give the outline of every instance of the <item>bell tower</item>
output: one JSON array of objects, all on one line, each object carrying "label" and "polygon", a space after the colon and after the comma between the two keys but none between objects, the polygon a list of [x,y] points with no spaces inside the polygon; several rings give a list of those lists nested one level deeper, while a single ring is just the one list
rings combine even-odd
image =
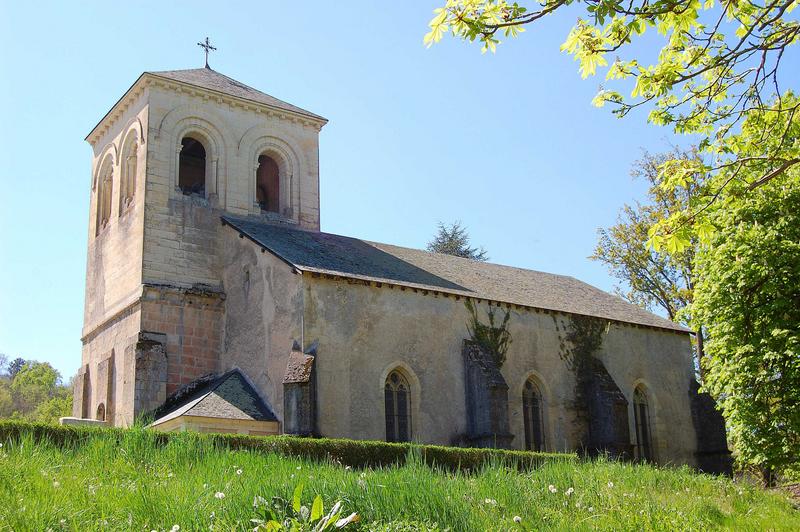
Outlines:
[{"label": "bell tower", "polygon": [[116,425],[128,425],[139,415],[161,405],[170,393],[206,374],[219,371],[225,297],[220,246],[221,215],[228,214],[316,231],[320,230],[318,136],[327,120],[207,68],[143,73],[86,138],[93,150],[82,362],[75,384],[74,416],[98,419]]}]

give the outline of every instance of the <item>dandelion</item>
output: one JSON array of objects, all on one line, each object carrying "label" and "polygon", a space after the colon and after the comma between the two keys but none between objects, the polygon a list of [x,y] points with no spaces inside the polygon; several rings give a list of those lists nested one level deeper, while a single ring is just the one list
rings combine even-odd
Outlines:
[{"label": "dandelion", "polygon": [[237,475],[242,475],[243,472],[242,469],[237,469],[236,472]]},{"label": "dandelion", "polygon": [[594,512],[594,508],[591,506],[589,506],[588,509],[589,512],[592,513]]},{"label": "dandelion", "polygon": [[297,465],[296,470],[298,470],[298,471],[302,469],[302,466],[298,466]]},{"label": "dandelion", "polygon": [[571,487],[567,489],[565,493],[566,496],[570,496],[574,491],[575,490]]},{"label": "dandelion", "polygon": [[62,525],[62,526],[66,524],[66,519],[60,519],[59,524]]},{"label": "dandelion", "polygon": [[58,488],[60,485],[61,484],[57,481],[53,481],[53,486],[54,488]]},{"label": "dandelion", "polygon": [[548,488],[551,493],[557,493],[558,490],[557,489],[554,485],[550,484]]},{"label": "dandelion", "polygon": [[180,530],[180,526],[177,524],[176,524],[171,528],[171,532],[178,532]]},{"label": "dandelion", "polygon": [[607,484],[608,488],[612,488],[614,487],[614,483],[611,481],[610,480]]},{"label": "dandelion", "polygon": [[497,505],[497,501],[493,499],[487,498],[484,501],[484,503],[488,505],[495,506]]},{"label": "dandelion", "polygon": [[581,508],[581,504],[580,502],[576,502],[575,505],[576,508]]},{"label": "dandelion", "polygon": [[520,523],[522,522],[522,518],[519,516],[515,516],[514,515],[513,520],[516,523]]},{"label": "dandelion", "polygon": [[225,498],[225,494],[222,492],[216,492],[214,496],[216,498],[221,500]]}]

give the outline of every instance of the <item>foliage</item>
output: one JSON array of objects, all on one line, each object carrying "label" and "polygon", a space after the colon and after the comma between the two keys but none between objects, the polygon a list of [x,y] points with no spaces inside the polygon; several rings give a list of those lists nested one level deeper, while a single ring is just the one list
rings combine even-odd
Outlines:
[{"label": "foliage", "polygon": [[470,338],[485,350],[491,353],[498,368],[502,367],[505,361],[506,355],[511,342],[511,338],[508,328],[508,323],[510,319],[510,311],[506,311],[501,324],[496,324],[496,316],[497,308],[490,306],[487,311],[487,316],[489,321],[486,325],[480,320],[476,306],[470,299],[465,299],[465,305],[471,315],[467,327]]},{"label": "foliage", "polygon": [[[598,230],[599,239],[591,259],[604,263],[614,277],[622,281],[627,288],[624,293],[619,286],[615,289],[622,297],[647,310],[662,309],[671,320],[687,326],[692,325],[689,309],[696,277],[693,261],[698,239],[691,237],[691,245],[680,251],[669,253],[664,250],[657,251],[645,245],[651,228],[662,221],[689,208],[693,199],[703,193],[701,180],[694,180],[685,187],[665,191],[660,185],[660,167],[668,161],[679,160],[702,162],[696,149],[682,150],[677,148],[668,153],[652,154],[646,152],[642,158],[634,163],[632,175],[637,178],[645,178],[649,186],[646,201],[624,206],[621,210],[616,224],[609,228]],[[697,362],[703,357],[704,331],[700,324],[695,324],[696,356]]]},{"label": "foliage", "polygon": [[692,260],[694,255],[692,247],[680,253],[670,254],[649,249],[643,244],[647,241],[649,230],[655,223],[687,208],[692,197],[697,194],[696,187],[666,192],[659,185],[659,167],[667,161],[680,159],[699,160],[697,151],[676,149],[671,152],[656,154],[645,153],[642,158],[634,163],[632,176],[645,178],[649,185],[646,202],[623,206],[615,226],[598,231],[599,239],[591,259],[604,263],[612,274],[626,285],[628,289],[625,293],[617,286],[618,293],[631,302],[648,310],[659,308],[665,312],[670,319],[688,325],[690,320],[681,313],[691,301],[693,282]]},{"label": "foliage", "polygon": [[8,362],[7,369],[7,374],[12,380],[19,371],[23,368],[26,363],[24,359],[18,357],[10,362]]},{"label": "foliage", "polygon": [[438,230],[436,236],[427,244],[427,250],[431,252],[446,254],[479,261],[487,261],[489,257],[484,249],[471,246],[469,236],[465,227],[462,226],[460,221],[456,221],[448,226],[441,222],[438,223]]},{"label": "foliage", "polygon": [[[6,417],[23,418],[35,421],[52,422],[57,422],[59,417],[70,415],[72,410],[72,396],[71,387],[62,385],[60,373],[49,364],[17,359],[9,365],[8,376],[0,376],[0,418]],[[19,369],[12,368],[19,365]]]},{"label": "foliage", "polygon": [[[491,462],[468,473],[430,468],[413,455],[401,465],[354,470],[332,460],[318,462],[276,454],[221,448],[206,436],[189,433],[173,434],[162,442],[161,435],[142,430],[83,429],[75,440],[58,445],[46,440],[33,440],[30,431],[14,438],[0,437],[0,501],[0,528],[14,530],[172,530],[251,530],[264,502],[279,499],[293,503],[298,484],[303,484],[309,500],[341,501],[361,518],[355,529],[406,532],[421,530],[563,530],[581,528],[619,530],[797,529],[800,525],[800,516],[783,497],[728,479],[694,474],[686,468],[663,468],[605,461],[551,461],[528,473]],[[280,521],[297,514],[284,504],[278,508]]]},{"label": "foliage", "polygon": [[[483,51],[496,49],[500,35],[515,37],[529,25],[569,8],[584,10],[560,48],[578,60],[584,79],[604,68],[606,80],[632,90],[627,98],[619,91],[602,87],[593,101],[598,106],[613,105],[615,115],[622,117],[638,107],[649,108],[648,122],[671,126],[676,133],[703,135],[699,148],[710,155],[712,165],[679,158],[664,163],[660,168],[665,188],[681,186],[700,172],[715,180],[714,194],[719,198],[728,197],[727,186],[739,181],[748,189],[756,189],[800,163],[796,145],[787,141],[787,125],[796,120],[800,104],[787,92],[781,92],[779,80],[784,52],[800,39],[800,23],[789,15],[798,4],[797,0],[722,2],[691,0],[632,0],[626,4],[615,0],[542,0],[518,3],[505,0],[446,0],[444,6],[435,10],[424,43],[431,46],[449,32],[463,40],[483,43]],[[705,237],[712,229],[708,224],[695,220],[691,210],[652,226],[651,244],[677,250],[689,246],[693,233]],[[756,153],[744,154],[734,137],[739,123],[756,115],[768,126],[757,132]],[[655,62],[637,55],[633,44],[648,31],[656,31],[662,47]],[[722,173],[731,179],[720,179]]]},{"label": "foliage", "polygon": [[[251,519],[251,522],[257,525],[253,530],[276,531],[306,531],[321,532],[332,528],[341,529],[352,523],[358,522],[358,516],[355,512],[346,517],[341,517],[341,500],[335,504],[328,514],[324,514],[324,504],[321,496],[317,494],[310,508],[300,502],[304,486],[301,482],[295,489],[291,504],[279,497],[273,497],[272,505],[262,497],[257,496],[254,500],[253,506],[260,514],[259,518]],[[282,519],[282,515],[286,515],[286,519]]]},{"label": "foliage", "polygon": [[[699,277],[695,292],[694,317],[708,328],[705,388],[715,396],[725,415],[739,455],[744,461],[763,467],[766,472],[800,465],[800,169],[793,169],[762,188],[737,195],[735,200],[716,206],[712,214],[719,229],[697,256]],[[736,184],[734,190],[737,194],[746,185]],[[797,145],[800,134],[791,141]]]}]

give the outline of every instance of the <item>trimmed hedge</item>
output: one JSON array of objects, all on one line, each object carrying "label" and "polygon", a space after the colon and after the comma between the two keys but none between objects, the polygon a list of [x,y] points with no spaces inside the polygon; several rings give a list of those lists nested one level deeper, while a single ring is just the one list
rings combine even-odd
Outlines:
[{"label": "trimmed hedge", "polygon": [[[292,436],[254,436],[231,434],[207,434],[193,433],[193,437],[206,441],[218,448],[280,454],[286,456],[303,458],[315,461],[331,461],[356,468],[387,466],[403,464],[412,453],[417,455],[428,465],[449,470],[475,470],[490,462],[500,462],[523,471],[533,469],[548,461],[577,461],[577,456],[573,454],[518,451],[494,449],[451,447],[405,443],[391,443],[379,441],[298,437]],[[121,444],[135,432],[138,436],[144,433],[156,445],[167,445],[173,438],[180,437],[181,433],[166,433],[140,429],[102,428],[79,426],[65,426],[7,420],[0,422],[0,441],[11,443],[29,437],[36,442],[45,441],[57,446],[75,446],[84,444],[94,438],[109,438]]]}]

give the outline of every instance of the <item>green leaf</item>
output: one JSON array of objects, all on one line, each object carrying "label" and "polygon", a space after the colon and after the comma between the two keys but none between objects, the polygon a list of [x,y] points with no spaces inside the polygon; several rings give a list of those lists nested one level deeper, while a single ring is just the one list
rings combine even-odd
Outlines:
[{"label": "green leaf", "polygon": [[311,512],[311,522],[318,520],[323,514],[323,501],[321,496],[317,495],[313,502]]},{"label": "green leaf", "polygon": [[303,482],[297,485],[294,491],[292,507],[295,512],[299,512],[301,507],[301,498],[304,486],[303,487]]}]

